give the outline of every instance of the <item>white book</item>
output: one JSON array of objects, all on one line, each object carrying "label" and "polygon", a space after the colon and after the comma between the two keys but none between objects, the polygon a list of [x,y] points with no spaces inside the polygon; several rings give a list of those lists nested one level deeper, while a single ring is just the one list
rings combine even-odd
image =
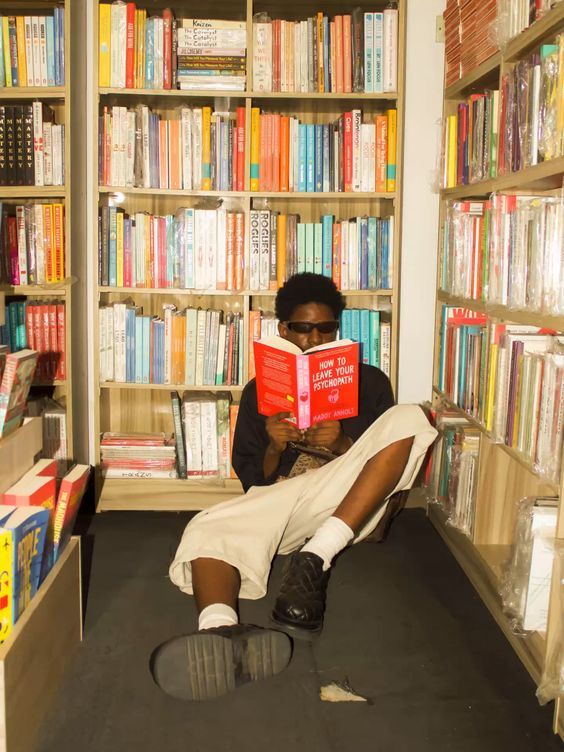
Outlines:
[{"label": "white book", "polygon": [[[153,243],[155,249],[158,249],[160,244],[160,226],[158,218],[159,217],[153,216],[151,218]],[[160,258],[160,253],[154,253],[153,274],[154,281],[158,284],[161,275]]]},{"label": "white book", "polygon": [[383,12],[375,12],[373,22],[374,29],[373,36],[373,89],[374,93],[383,93],[384,90],[383,85]]},{"label": "white book", "polygon": [[397,91],[397,48],[398,26],[398,10],[393,8],[386,8],[383,13],[383,92],[393,92]]},{"label": "white book", "polygon": [[250,263],[249,286],[250,290],[254,291],[260,289],[260,212],[257,210],[250,210]]},{"label": "white book", "polygon": [[299,180],[298,144],[299,140],[299,123],[297,118],[291,118],[290,122],[291,130],[292,160],[290,163],[290,169],[293,176],[293,187],[289,189],[291,190],[297,191]]},{"label": "white book", "polygon": [[308,92],[308,30],[307,21],[300,21],[300,30],[301,42],[300,46],[301,50],[300,59],[300,90],[303,94]]},{"label": "white book", "polygon": [[227,289],[227,239],[226,237],[227,223],[226,207],[222,206],[217,209],[216,216],[217,220],[216,224],[217,228],[217,242],[216,279],[215,288],[219,290],[223,290]]},{"label": "white book", "polygon": [[164,85],[164,22],[162,17],[155,18],[154,33],[154,88],[158,89],[162,89]]},{"label": "white book", "polygon": [[216,251],[217,243],[217,213],[215,209],[203,210],[204,214],[203,218],[204,230],[204,283],[205,289],[215,289],[217,274],[217,255]]},{"label": "white book", "polygon": [[36,204],[33,206],[34,214],[35,240],[37,284],[44,284],[46,280],[44,245],[44,233],[43,210],[42,204]]},{"label": "white book", "polygon": [[246,48],[246,28],[232,29],[226,27],[222,28],[189,28],[182,26],[177,30],[178,46],[179,50],[186,48],[224,48],[228,49],[233,48],[237,49]]},{"label": "white book", "polygon": [[191,289],[195,287],[195,256],[194,239],[195,213],[195,209],[186,209],[184,212],[184,233],[185,273],[184,288]]},{"label": "white book", "polygon": [[111,127],[111,144],[110,167],[110,186],[119,186],[119,145],[121,121],[119,106],[113,106],[112,108]]},{"label": "white book", "polygon": [[272,92],[272,25],[269,21],[268,23],[253,23],[253,91],[260,92]]},{"label": "white book", "polygon": [[115,327],[113,306],[107,309],[106,322],[106,326],[107,358],[106,362],[107,372],[107,379],[113,381],[115,377],[115,333],[114,328]]},{"label": "white book", "polygon": [[110,30],[110,86],[113,88],[119,88],[121,79],[120,70],[120,47],[126,48],[126,42],[125,33],[120,39],[120,21],[122,9],[126,12],[126,8],[125,4],[115,3],[111,3],[110,20],[111,25]]},{"label": "white book", "polygon": [[539,507],[533,507],[533,515],[531,531],[532,539],[532,550],[529,574],[523,614],[523,630],[528,631],[546,632],[554,555],[554,546],[558,511],[556,507]]},{"label": "white book", "polygon": [[110,479],[124,479],[128,478],[139,479],[176,479],[178,476],[176,468],[171,470],[153,468],[137,469],[109,466],[111,467],[102,467],[101,473],[103,478]]},{"label": "white book", "polygon": [[352,143],[353,147],[352,162],[352,192],[359,192],[361,189],[361,163],[362,159],[360,137],[361,120],[362,116],[361,111],[357,109],[352,109]]},{"label": "white book", "polygon": [[53,127],[52,123],[48,122],[43,124],[43,150],[44,172],[44,185],[49,186],[54,185],[53,178]]},{"label": "white book", "polygon": [[126,157],[125,186],[130,187],[134,186],[135,149],[136,137],[136,119],[135,112],[126,110],[127,122],[127,134]]},{"label": "white book", "polygon": [[163,307],[164,329],[164,384],[172,384],[172,318],[173,314],[176,310],[176,306],[169,304],[165,304]]},{"label": "white book", "polygon": [[185,313],[186,317],[185,348],[185,380],[187,385],[195,385],[196,348],[197,344],[197,319],[198,311],[194,308],[187,308]]},{"label": "white book", "polygon": [[373,128],[373,124],[360,124],[360,131],[361,154],[360,167],[361,171],[360,180],[360,190],[364,192],[369,191],[370,179],[370,173],[375,174],[375,164],[371,165],[370,155],[371,135]]},{"label": "white book", "polygon": [[141,105],[142,136],[143,174],[143,187],[147,188],[151,188],[151,164],[150,155],[149,132],[149,108],[145,105]]},{"label": "white book", "polygon": [[48,86],[47,63],[47,40],[46,19],[44,15],[39,17],[39,34],[40,56],[40,74],[41,86],[44,87]]},{"label": "white book", "polygon": [[40,28],[39,30],[40,21],[38,16],[32,16],[31,19],[32,41],[33,53],[33,85],[37,87],[41,86],[41,60],[40,37]]},{"label": "white book", "polygon": [[391,324],[388,322],[381,322],[380,327],[381,346],[380,353],[380,368],[390,379],[391,375],[390,363],[391,361]]},{"label": "white book", "polygon": [[201,432],[200,409],[201,403],[196,399],[188,397],[185,395],[182,402],[182,414],[184,425],[184,431],[186,446],[186,452],[187,478],[201,478],[202,474],[202,445]]},{"label": "white book", "polygon": [[126,380],[126,303],[113,303],[114,335],[114,380],[123,384]]},{"label": "white book", "polygon": [[193,181],[192,168],[192,111],[188,108],[184,107],[181,111],[182,164],[182,174],[183,188],[186,190],[192,190]]},{"label": "white book", "polygon": [[225,353],[226,341],[227,327],[225,323],[221,323],[219,326],[218,341],[217,354],[215,370],[215,384],[223,384],[223,369]]},{"label": "white book", "polygon": [[99,307],[98,311],[99,333],[99,377],[102,382],[107,381],[107,365],[106,342],[106,337],[107,329],[105,321],[106,313],[106,307]]},{"label": "white book", "polygon": [[293,28],[294,65],[293,76],[293,86],[292,91],[301,92],[301,24],[299,21],[294,23]]},{"label": "white book", "polygon": [[206,335],[208,312],[204,309],[198,309],[197,314],[196,341],[195,366],[195,386],[203,386],[204,382],[204,366],[206,339]]},{"label": "white book", "polygon": [[259,289],[264,290],[269,290],[270,268],[270,236],[271,212],[268,210],[260,210],[259,215]]},{"label": "white book", "polygon": [[343,220],[341,223],[341,271],[340,269],[341,286],[343,290],[349,289],[348,284],[349,252],[348,254],[349,242],[349,228],[351,223],[347,220]]},{"label": "white book", "polygon": [[219,471],[217,428],[217,404],[214,398],[209,398],[201,402],[201,423],[202,445],[202,474],[204,477],[217,476]]},{"label": "white book", "polygon": [[228,478],[230,475],[230,424],[229,420],[230,404],[230,394],[219,392],[217,395],[217,425],[218,457],[219,473],[222,478]]},{"label": "white book", "polygon": [[364,14],[364,91],[367,93],[374,93],[374,61],[373,57],[374,51],[374,13],[368,12]]},{"label": "white book", "polygon": [[135,245],[136,249],[135,262],[135,272],[136,282],[142,287],[144,286],[145,278],[145,260],[144,256],[145,242],[145,225],[143,213],[135,213],[135,232],[136,240]]},{"label": "white book", "polygon": [[33,38],[32,29],[32,16],[24,16],[24,23],[25,50],[26,60],[26,68],[27,86],[32,88],[35,84],[34,73]]},{"label": "white book", "polygon": [[118,185],[122,186],[126,186],[126,170],[127,152],[128,130],[128,114],[127,107],[120,107],[119,110],[120,119],[119,134],[119,168],[118,175],[119,181]]},{"label": "white book", "polygon": [[44,162],[43,139],[43,117],[42,102],[34,101],[32,106],[33,112],[33,125],[34,155],[35,186],[44,186]]},{"label": "white book", "polygon": [[193,168],[192,186],[193,190],[201,190],[202,176],[202,108],[194,108],[192,111],[192,170]]},{"label": "white book", "polygon": [[[369,125],[370,130],[369,133],[369,150],[368,161],[369,159],[368,171],[367,192],[375,192],[376,188],[376,129],[375,122]],[[363,165],[363,175],[365,171]]]},{"label": "white book", "polygon": [[19,204],[16,208],[17,241],[18,249],[19,285],[28,285],[27,245],[26,229],[25,218],[25,207]]},{"label": "white book", "polygon": [[359,289],[359,251],[358,246],[360,233],[358,231],[359,227],[357,221],[352,221],[349,223],[348,256],[348,290],[355,290]]},{"label": "white book", "polygon": [[64,125],[52,125],[52,160],[53,176],[52,174],[53,185],[64,185]]}]

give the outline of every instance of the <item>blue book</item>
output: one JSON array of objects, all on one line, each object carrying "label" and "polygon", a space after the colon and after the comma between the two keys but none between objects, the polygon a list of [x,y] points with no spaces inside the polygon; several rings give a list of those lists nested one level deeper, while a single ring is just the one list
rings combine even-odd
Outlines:
[{"label": "blue book", "polygon": [[324,170],[323,165],[323,125],[317,124],[315,127],[315,192],[323,192],[323,174]]},{"label": "blue book", "polygon": [[313,227],[314,229],[314,273],[321,275],[323,270],[322,249],[322,223],[314,223]]},{"label": "blue book", "polygon": [[389,223],[388,219],[383,219],[382,223],[382,289],[389,289],[388,269],[389,239]]},{"label": "blue book", "polygon": [[363,290],[368,289],[368,221],[367,217],[361,217],[359,221],[358,237],[359,241],[360,282],[360,289]]},{"label": "blue book", "polygon": [[350,309],[351,313],[351,332],[350,339],[356,342],[360,342],[360,309]]},{"label": "blue book", "polygon": [[323,215],[321,219],[322,221],[322,275],[331,278],[332,276],[332,264],[333,242],[333,215]]},{"label": "blue book", "polygon": [[154,88],[154,23],[155,19],[151,18],[146,18],[145,59],[145,84],[146,88]]},{"label": "blue book", "polygon": [[54,16],[46,16],[46,43],[47,65],[47,82],[48,86],[56,86],[55,71],[55,63],[54,20]]},{"label": "blue book", "polygon": [[59,8],[58,20],[59,38],[59,63],[60,85],[65,85],[65,19],[64,8]]},{"label": "blue book", "polygon": [[331,162],[330,155],[330,142],[331,126],[327,124],[322,125],[323,137],[323,163],[324,167],[323,172],[323,192],[331,192],[331,175],[330,166]]},{"label": "blue book", "polygon": [[128,307],[125,312],[126,320],[125,324],[126,334],[126,382],[134,384],[135,378],[135,312],[134,308]]},{"label": "blue book", "polygon": [[303,223],[297,223],[297,271],[300,273],[307,271],[306,266],[306,225]]},{"label": "blue book", "polygon": [[6,85],[6,81],[4,63],[3,36],[1,32],[2,26],[2,17],[0,14],[0,88],[4,88]]},{"label": "blue book", "polygon": [[177,263],[176,272],[178,276],[178,285],[180,288],[184,288],[185,272],[185,239],[183,234],[179,234],[183,231],[183,216],[178,214],[174,216],[173,225],[173,238],[178,238],[182,240],[176,245]]},{"label": "blue book", "polygon": [[115,287],[117,286],[117,208],[114,206],[109,206],[109,242],[108,247],[109,269],[109,285]]},{"label": "blue book", "polygon": [[342,312],[340,322],[340,339],[352,339],[352,309],[344,309]]},{"label": "blue book", "polygon": [[370,313],[369,309],[360,309],[359,316],[359,321],[360,353],[360,363],[369,364],[370,360]]},{"label": "blue book", "polygon": [[16,304],[17,318],[17,336],[19,344],[19,349],[25,349],[28,345],[26,327],[26,301],[21,301]]},{"label": "blue book", "polygon": [[329,20],[328,16],[324,15],[322,24],[323,34],[323,55],[324,77],[324,92],[331,92],[330,59],[330,50],[329,46],[330,42],[329,24]]},{"label": "blue book", "polygon": [[143,321],[142,330],[142,340],[141,344],[142,348],[142,383],[149,383],[150,373],[150,352],[151,316],[146,315],[142,317]]},{"label": "blue book", "polygon": [[314,273],[314,227],[313,223],[307,223],[305,226],[305,270],[310,273]]},{"label": "blue book", "polygon": [[299,123],[298,128],[298,153],[297,157],[298,161],[298,177],[297,192],[305,192],[307,185],[306,173],[307,155],[307,125]]},{"label": "blue book", "polygon": [[369,314],[369,339],[370,343],[369,358],[369,364],[376,367],[380,367],[380,311],[370,310]]},{"label": "blue book", "polygon": [[316,134],[315,129],[315,125],[309,123],[306,127],[306,192],[315,192],[315,140]]},{"label": "blue book", "polygon": [[143,369],[143,316],[139,315],[135,317],[135,383],[142,383]]},{"label": "blue book", "polygon": [[377,218],[372,216],[368,217],[368,246],[367,250],[368,256],[368,289],[372,290],[377,288]]}]

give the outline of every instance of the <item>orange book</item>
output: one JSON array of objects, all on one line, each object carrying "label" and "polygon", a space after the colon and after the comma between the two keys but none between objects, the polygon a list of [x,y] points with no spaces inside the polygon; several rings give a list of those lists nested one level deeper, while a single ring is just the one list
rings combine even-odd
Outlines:
[{"label": "orange book", "polygon": [[169,154],[168,149],[168,121],[162,119],[159,123],[159,156],[160,178],[160,183],[159,187],[166,190],[169,186],[168,163],[168,158]]},{"label": "orange book", "polygon": [[235,290],[240,290],[244,289],[245,282],[244,279],[244,258],[245,236],[245,216],[243,212],[237,212],[235,216]]},{"label": "orange book", "polygon": [[259,146],[258,186],[258,191],[266,191],[266,172],[267,150],[267,127],[268,115],[264,113],[260,115],[260,122],[259,131],[260,135]]},{"label": "orange book", "polygon": [[45,275],[45,280],[47,283],[55,281],[54,244],[53,204],[44,204],[43,209],[44,241]]},{"label": "orange book", "polygon": [[317,29],[317,54],[318,72],[317,70],[318,78],[318,92],[325,92],[324,51],[324,39],[323,16],[323,12],[318,12],[316,17]]},{"label": "orange book", "polygon": [[331,91],[335,91],[336,69],[335,46],[336,48],[336,28],[335,21],[331,21],[329,24],[330,48],[330,71]]},{"label": "orange book", "polygon": [[70,538],[80,503],[86,487],[90,471],[90,466],[78,464],[62,479],[55,509],[53,553],[53,563],[56,561]]},{"label": "orange book", "polygon": [[180,121],[177,119],[168,120],[169,132],[170,166],[169,187],[174,190],[178,190],[182,189],[182,183],[180,171],[181,161],[180,132]]},{"label": "orange book", "polygon": [[343,92],[348,93],[352,92],[352,50],[351,15],[343,15],[343,59]]},{"label": "orange book", "polygon": [[386,115],[376,115],[376,175],[375,188],[376,192],[386,192],[387,182],[387,152],[388,148],[387,139],[387,128],[388,120]]},{"label": "orange book", "polygon": [[289,142],[290,118],[286,116],[282,116],[280,119],[280,175],[279,190],[285,192],[289,191],[289,171],[290,167],[289,162]]},{"label": "orange book", "polygon": [[64,234],[64,204],[53,204],[53,229],[54,251],[54,281],[63,281],[65,277]]},{"label": "orange book", "polygon": [[284,283],[286,276],[286,238],[287,216],[286,214],[281,214],[278,216],[277,227],[277,254],[276,258],[277,278],[278,287],[281,287]]},{"label": "orange book", "polygon": [[332,263],[333,267],[332,278],[336,286],[340,289],[341,285],[341,223],[339,222],[334,222],[333,225],[333,240],[332,238],[333,252]]},{"label": "orange book", "polygon": [[[229,417],[230,439],[230,456],[232,456],[233,444],[236,423],[238,415],[239,407],[239,403],[231,403],[229,407]],[[235,472],[231,466],[230,478],[238,479]]]},{"label": "orange book", "polygon": [[226,215],[226,290],[236,290],[235,281],[235,212],[228,212]]},{"label": "orange book", "polygon": [[272,157],[273,149],[273,133],[274,129],[273,122],[274,114],[267,114],[266,116],[265,165],[265,191],[273,191],[273,161]]},{"label": "orange book", "polygon": [[343,15],[336,15],[334,20],[335,24],[335,74],[333,90],[339,93],[343,92]]},{"label": "orange book", "polygon": [[250,345],[248,349],[248,380],[254,378],[255,374],[255,367],[254,350],[252,343],[260,338],[261,334],[261,310],[249,310],[249,341]]},{"label": "orange book", "polygon": [[271,190],[278,193],[280,190],[281,152],[281,114],[272,114],[272,181]]}]

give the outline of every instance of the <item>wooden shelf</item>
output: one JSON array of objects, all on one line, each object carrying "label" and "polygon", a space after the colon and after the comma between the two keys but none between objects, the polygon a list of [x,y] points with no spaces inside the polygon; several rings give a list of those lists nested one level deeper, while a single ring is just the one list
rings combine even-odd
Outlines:
[{"label": "wooden shelf", "polygon": [[466,95],[469,91],[474,89],[481,85],[482,81],[491,79],[492,75],[499,69],[501,62],[501,52],[496,52],[489,58],[478,66],[471,72],[446,88],[444,92],[444,99],[447,100],[459,99]]},{"label": "wooden shelf", "polygon": [[119,187],[99,186],[99,194],[145,195],[150,197],[161,196],[179,196],[183,197],[192,196],[198,197],[235,198],[269,198],[274,200],[281,199],[323,200],[332,199],[362,200],[371,199],[393,199],[397,196],[395,192],[378,193],[358,192],[282,192],[238,191],[211,191],[179,190],[131,187]]},{"label": "wooden shelf", "polygon": [[[170,295],[209,296],[250,297],[274,297],[277,291],[267,290],[245,290],[241,291],[219,290],[202,290],[182,288],[155,288],[98,286],[98,293],[108,294]],[[374,296],[391,297],[395,292],[391,289],[380,289],[376,290],[341,290],[342,294],[346,296]]]},{"label": "wooden shelf", "polygon": [[561,31],[564,24],[564,5],[560,2],[556,7],[550,10],[540,19],[523,31],[509,42],[504,52],[504,60],[510,62],[516,61],[551,35]]},{"label": "wooden shelf", "polygon": [[4,284],[0,285],[0,292],[4,292],[8,295],[48,296],[62,296],[66,294],[67,286],[65,283],[54,283],[46,285],[6,285]]},{"label": "wooden shelf", "polygon": [[16,100],[39,99],[43,100],[52,99],[64,99],[66,94],[66,90],[64,86],[62,87],[10,87],[0,88],[0,100]]},{"label": "wooden shelf", "polygon": [[66,190],[64,186],[0,186],[0,194],[3,199],[18,198],[32,199],[49,198],[64,198],[66,195]]},{"label": "wooden shelf", "polygon": [[222,501],[241,495],[243,491],[240,482],[234,479],[227,479],[215,482],[211,481],[171,479],[100,479],[101,491],[97,511],[197,511],[208,508]]},{"label": "wooden shelf", "polygon": [[50,381],[41,382],[39,381],[35,381],[32,383],[32,387],[67,387],[67,380],[52,380]]},{"label": "wooden shelf", "polygon": [[564,315],[554,315],[546,314],[534,311],[512,309],[505,306],[486,303],[479,301],[451,295],[443,291],[439,291],[437,296],[440,301],[448,305],[462,307],[487,314],[490,318],[499,320],[532,325],[545,328],[552,329],[558,332],[564,332]]},{"label": "wooden shelf", "polygon": [[509,620],[503,611],[498,591],[501,562],[507,551],[507,546],[486,546],[476,547],[467,536],[447,524],[444,512],[435,503],[428,506],[428,517],[472,583],[479,595],[528,671],[536,685],[539,684],[543,669],[546,649],[546,637],[538,632],[524,637],[513,634]]},{"label": "wooden shelf", "polygon": [[219,385],[199,386],[184,384],[155,384],[149,383],[142,384],[126,382],[100,382],[100,389],[113,390],[135,389],[139,390],[192,391],[199,391],[218,392],[222,391],[239,392],[243,390],[244,385]]},{"label": "wooden shelf", "polygon": [[316,92],[307,93],[299,92],[259,92],[230,90],[225,92],[205,89],[194,91],[188,91],[176,89],[167,90],[111,88],[104,87],[99,89],[99,96],[134,96],[140,98],[166,98],[191,99],[205,97],[210,98],[220,98],[267,99],[271,100],[282,99],[299,99],[307,101],[318,99],[328,100],[396,101],[398,96],[396,92],[389,92],[381,94],[367,93],[344,93],[330,92],[326,93]]},{"label": "wooden shelf", "polygon": [[485,196],[495,191],[504,191],[512,189],[549,190],[561,187],[564,170],[564,157],[557,158],[516,172],[507,173],[497,177],[469,185],[459,186],[441,190],[442,197],[448,199],[464,198]]}]

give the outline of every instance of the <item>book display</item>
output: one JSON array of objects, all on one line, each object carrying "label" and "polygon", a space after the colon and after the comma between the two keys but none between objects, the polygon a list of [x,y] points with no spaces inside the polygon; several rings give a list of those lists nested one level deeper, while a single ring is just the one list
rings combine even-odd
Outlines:
[{"label": "book display", "polygon": [[[97,509],[199,509],[242,491],[219,445],[207,472],[206,430],[227,436],[233,431],[241,389],[255,375],[254,341],[277,333],[273,310],[276,291],[294,272],[311,271],[331,277],[346,296],[348,309],[341,320],[339,336],[359,342],[363,363],[380,364],[397,387],[402,138],[406,3],[368,2],[323,8],[313,2],[275,5],[247,0],[220,3],[210,12],[163,2],[92,2],[97,28],[91,30],[98,55],[97,86],[92,107],[98,158],[95,187],[97,224],[89,247],[90,269],[97,282],[91,343],[97,400],[95,424],[97,466]],[[134,460],[127,438],[142,434],[176,437],[176,467],[108,464],[107,436],[125,435],[123,454]],[[191,459],[191,441],[204,443]]]},{"label": "book display", "polygon": [[[484,44],[471,24],[468,9],[472,1],[447,2],[446,76],[442,160],[434,383],[436,421],[441,434],[428,471],[427,487],[438,504],[429,505],[429,516],[478,591],[538,687],[547,657],[563,639],[554,614],[560,607],[550,581],[554,541],[564,535],[558,512],[563,500],[564,325],[563,268],[564,197],[562,191],[564,172],[564,3],[498,2],[499,15],[490,19],[499,25],[501,48],[484,55]],[[553,729],[564,736],[564,705],[557,698]],[[531,507],[530,499],[557,500],[547,512],[542,505]],[[506,565],[513,566],[513,592],[507,585]],[[521,525],[520,509],[530,503]],[[521,538],[528,540],[524,556]]]},{"label": "book display", "polygon": [[78,20],[70,11],[80,14],[80,3],[48,1],[34,4],[20,0],[8,0],[0,10],[0,289],[6,296],[6,323],[0,329],[0,342],[16,353],[29,347],[38,352],[38,362],[30,398],[49,397],[65,407],[61,431],[66,443],[66,458],[74,456],[74,423],[72,403],[72,339],[73,283],[79,272],[73,261],[72,247],[77,234],[74,219],[79,204],[72,205],[73,185],[78,187],[79,169],[75,169],[71,184],[71,136],[72,91],[76,88],[74,73],[71,69],[71,32]]}]

